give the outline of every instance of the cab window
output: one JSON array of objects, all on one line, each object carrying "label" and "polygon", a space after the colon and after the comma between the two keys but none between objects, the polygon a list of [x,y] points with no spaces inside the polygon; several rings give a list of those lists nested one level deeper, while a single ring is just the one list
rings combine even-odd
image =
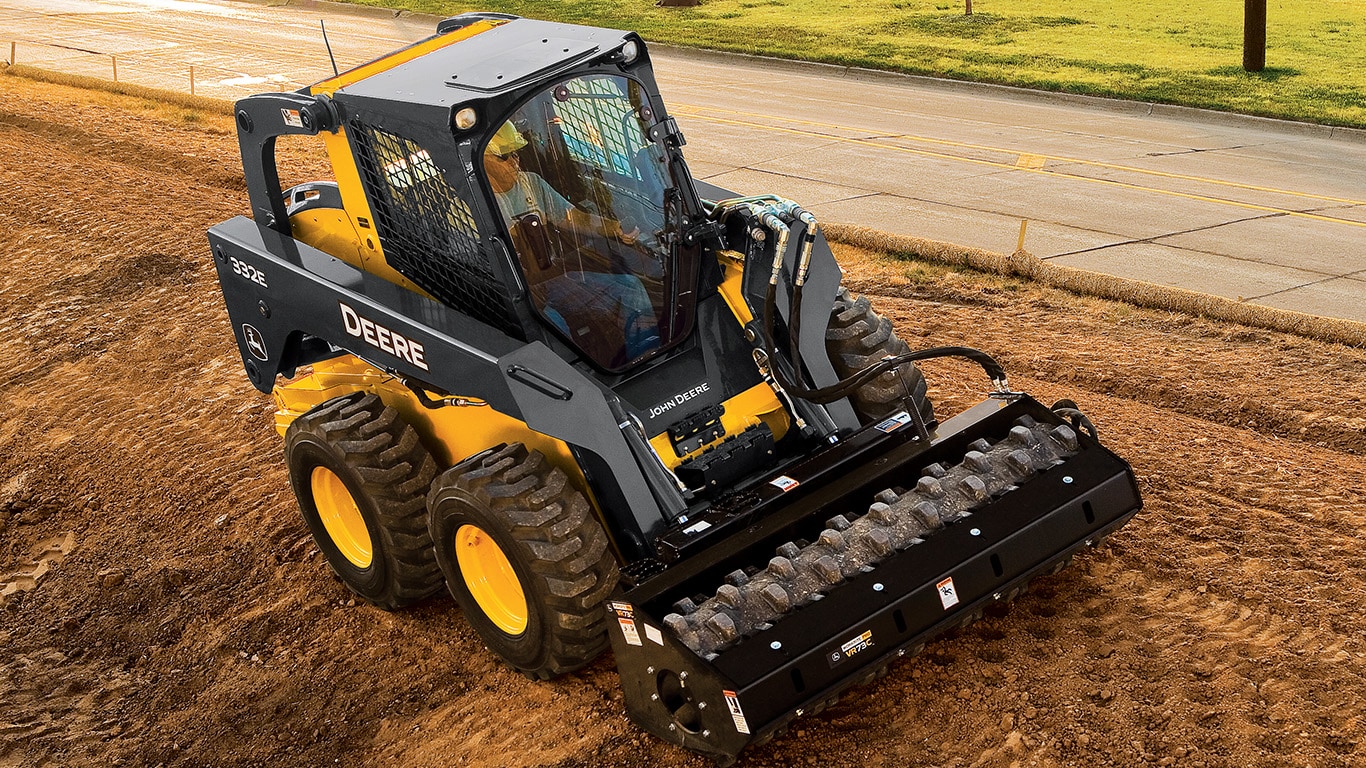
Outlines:
[{"label": "cab window", "polygon": [[671,345],[688,332],[692,314],[677,312],[677,282],[667,168],[646,135],[654,117],[644,92],[637,82],[618,75],[590,75],[559,82],[532,97],[500,124],[483,151],[483,170],[499,212],[507,227],[535,307],[542,320],[599,367],[619,371]]}]

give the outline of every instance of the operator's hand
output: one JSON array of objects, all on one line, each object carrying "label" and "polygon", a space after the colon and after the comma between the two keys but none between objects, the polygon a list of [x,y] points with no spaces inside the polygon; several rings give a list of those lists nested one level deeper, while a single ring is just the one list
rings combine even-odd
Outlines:
[{"label": "operator's hand", "polygon": [[635,227],[629,232],[621,231],[618,236],[618,239],[623,243],[629,245],[635,245],[639,240],[640,232],[639,227]]}]

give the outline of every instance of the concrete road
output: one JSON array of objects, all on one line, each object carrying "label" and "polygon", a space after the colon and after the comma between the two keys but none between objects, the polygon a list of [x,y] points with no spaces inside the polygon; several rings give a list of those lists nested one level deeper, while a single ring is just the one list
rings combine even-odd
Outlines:
[{"label": "concrete road", "polygon": [[[666,100],[683,127],[696,177],[745,193],[774,192],[799,201],[822,218],[1005,252],[1014,250],[1026,219],[1025,248],[1055,263],[1327,316],[1366,321],[1366,132],[1284,123],[1205,112],[742,58],[658,48],[653,55]],[[432,32],[434,19],[317,3],[273,7],[232,0],[0,0],[0,54],[34,65],[150,85],[229,99],[263,90],[294,89],[332,74],[319,26],[323,19],[337,64],[344,70]]]}]

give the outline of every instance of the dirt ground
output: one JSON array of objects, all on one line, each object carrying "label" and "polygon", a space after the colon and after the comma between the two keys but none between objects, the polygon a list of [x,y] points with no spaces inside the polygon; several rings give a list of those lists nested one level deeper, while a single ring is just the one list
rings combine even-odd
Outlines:
[{"label": "dirt ground", "polygon": [[[0,766],[706,766],[710,763],[637,731],[624,715],[610,654],[586,670],[550,683],[533,683],[493,660],[446,597],[394,615],[354,602],[314,549],[289,489],[267,399],[248,386],[229,330],[203,234],[209,225],[248,210],[234,135],[226,116],[0,76],[0,237],[6,252],[0,293]],[[1366,351],[1085,298],[1000,279],[887,265],[847,251],[849,283],[871,294],[913,346],[966,343],[999,355],[1017,385],[1045,401],[1071,396],[1092,416],[1108,445],[1134,464],[1145,494],[1146,510],[1110,540],[1000,614],[942,640],[741,761],[749,766],[1363,766],[1366,755]],[[930,363],[925,368],[940,413],[952,413],[980,399],[982,378],[964,365]]]}]

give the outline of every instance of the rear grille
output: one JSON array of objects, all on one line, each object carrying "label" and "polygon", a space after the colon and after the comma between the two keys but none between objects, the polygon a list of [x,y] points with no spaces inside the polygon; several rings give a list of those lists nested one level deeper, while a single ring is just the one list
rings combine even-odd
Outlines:
[{"label": "rear grille", "polygon": [[354,119],[349,124],[357,151],[358,163],[387,263],[414,283],[447,305],[512,335],[520,335],[507,290],[494,275],[479,245],[479,235],[470,207],[454,191],[442,171],[427,151],[412,141]]}]

